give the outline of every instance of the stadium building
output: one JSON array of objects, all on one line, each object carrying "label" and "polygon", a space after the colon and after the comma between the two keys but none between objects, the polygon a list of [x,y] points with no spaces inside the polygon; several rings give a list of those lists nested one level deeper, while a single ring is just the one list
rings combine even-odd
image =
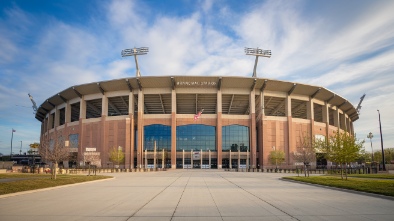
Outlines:
[{"label": "stadium building", "polygon": [[128,169],[135,168],[163,167],[170,168],[255,168],[270,167],[269,155],[272,150],[282,150],[285,154],[284,166],[289,167],[296,165],[291,156],[302,138],[307,134],[312,137],[322,136],[326,137],[338,129],[354,133],[353,122],[358,119],[358,114],[354,106],[344,98],[323,87],[276,80],[250,77],[177,76],[162,76],[158,77],[146,76],[90,83],[70,87],[50,97],[40,105],[35,117],[42,122],[41,131],[41,143],[46,142],[52,143],[56,139],[64,139],[74,155],[73,164],[84,165],[87,155],[96,155],[97,159],[94,164],[104,167],[112,165],[109,160],[109,150],[114,147],[122,150],[125,154],[125,160],[121,166]]}]

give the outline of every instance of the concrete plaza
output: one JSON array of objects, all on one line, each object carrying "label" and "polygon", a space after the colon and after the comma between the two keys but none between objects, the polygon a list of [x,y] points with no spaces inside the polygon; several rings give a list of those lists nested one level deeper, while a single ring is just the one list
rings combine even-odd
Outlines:
[{"label": "concrete plaza", "polygon": [[228,172],[213,170],[171,170],[166,172],[124,173],[111,174],[115,179],[81,184],[52,189],[14,196],[0,198],[0,220],[27,220],[31,221],[38,220],[166,220],[202,220],[206,221],[227,220],[355,220],[394,220],[394,201],[377,197],[285,181],[279,179],[283,174]]}]

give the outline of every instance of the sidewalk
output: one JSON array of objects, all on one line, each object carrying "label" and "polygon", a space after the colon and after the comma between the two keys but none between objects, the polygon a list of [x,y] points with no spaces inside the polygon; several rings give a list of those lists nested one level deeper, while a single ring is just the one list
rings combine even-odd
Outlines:
[{"label": "sidewalk", "polygon": [[171,170],[164,172],[136,173],[110,173],[117,178],[100,182],[89,183],[27,194],[0,199],[0,220],[137,220],[202,220],[206,221],[215,220],[391,220],[394,215],[394,205],[393,201],[364,195],[340,191],[314,186],[282,181],[278,179],[286,174],[226,172],[214,170]]}]

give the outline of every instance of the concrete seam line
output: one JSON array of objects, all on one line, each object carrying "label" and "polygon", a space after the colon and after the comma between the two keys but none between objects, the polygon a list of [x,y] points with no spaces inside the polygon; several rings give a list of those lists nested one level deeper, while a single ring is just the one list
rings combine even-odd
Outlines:
[{"label": "concrete seam line", "polygon": [[382,195],[380,194],[367,192],[354,190],[342,188],[329,186],[324,185],[320,184],[309,183],[295,180],[287,179],[280,178],[280,180],[288,182],[292,182],[296,183],[303,184],[320,187],[323,188],[340,191],[352,193],[362,195],[374,197],[383,199],[392,200],[394,201],[394,197],[390,196]]},{"label": "concrete seam line", "polygon": [[226,178],[220,175],[222,178],[230,183],[231,183],[236,186],[240,189],[251,195],[256,198],[263,202],[264,202],[272,207],[285,214],[292,218],[292,219],[299,220],[299,219],[287,212],[277,206],[276,206],[272,203],[269,202],[254,194],[240,186]]},{"label": "concrete seam line", "polygon": [[95,182],[105,181],[115,179],[114,177],[110,178],[102,179],[98,180],[88,181],[77,183],[63,185],[52,187],[43,188],[39,189],[23,191],[19,192],[12,193],[1,195],[0,194],[0,199],[5,198],[22,195],[32,193],[39,192],[56,189],[66,187],[78,185],[90,183]]}]

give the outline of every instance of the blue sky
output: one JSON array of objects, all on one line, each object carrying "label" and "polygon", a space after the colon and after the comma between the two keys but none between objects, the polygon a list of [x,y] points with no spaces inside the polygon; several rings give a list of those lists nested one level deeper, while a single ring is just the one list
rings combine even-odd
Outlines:
[{"label": "blue sky", "polygon": [[[316,0],[312,1],[222,1],[196,0],[162,1],[148,0],[144,1],[42,0],[0,1],[0,153],[9,154],[12,128],[16,130],[14,134],[14,152],[19,152],[21,140],[23,152],[28,149],[28,144],[39,141],[40,122],[36,120],[27,94],[31,93],[38,105],[51,96],[73,85],[133,76],[135,72],[134,61],[120,57],[120,51],[125,48],[148,46],[150,50],[149,54],[139,59],[142,76],[173,75],[252,76],[254,58],[244,55],[243,47],[256,47],[272,50],[272,58],[260,60],[257,72],[258,77],[270,78],[322,86],[346,98],[356,107],[362,94],[367,94],[362,106],[360,119],[355,122],[355,131],[358,138],[365,139],[369,131],[374,134],[373,142],[374,150],[380,148],[379,128],[377,108],[381,112],[384,148],[394,147],[394,61],[394,1],[335,0],[331,1]],[[370,150],[368,142],[365,150]]]}]

